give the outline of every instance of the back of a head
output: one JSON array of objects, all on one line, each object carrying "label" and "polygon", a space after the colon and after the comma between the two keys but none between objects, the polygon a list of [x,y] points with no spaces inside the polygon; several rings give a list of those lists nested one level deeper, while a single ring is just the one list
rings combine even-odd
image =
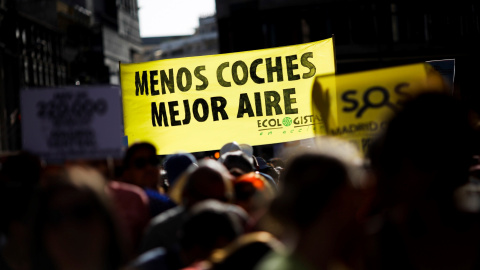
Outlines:
[{"label": "back of a head", "polygon": [[234,180],[235,198],[237,200],[247,200],[253,196],[254,196],[256,192],[267,192],[271,196],[273,196],[272,188],[268,182],[260,173],[250,172],[239,177]]},{"label": "back of a head", "polygon": [[350,184],[348,173],[344,163],[334,157],[314,152],[301,154],[295,157],[290,161],[282,175],[282,180],[283,185],[277,197],[273,200],[270,210],[272,215],[277,219],[287,225],[292,225],[298,229],[307,227],[318,217],[334,195],[342,187]]},{"label": "back of a head", "polygon": [[283,168],[285,167],[285,164],[283,160],[277,157],[273,157],[275,158],[271,158],[269,161],[274,167],[278,167]]},{"label": "back of a head", "polygon": [[123,168],[124,170],[128,168],[135,153],[141,149],[147,149],[151,151],[155,156],[156,154],[156,148],[153,144],[146,142],[141,142],[133,144],[132,145],[128,147],[127,151],[126,151],[122,162],[123,164]]},{"label": "back of a head", "polygon": [[113,226],[115,219],[112,199],[106,189],[106,181],[102,175],[96,170],[90,167],[74,165],[51,170],[45,173],[42,178],[42,185],[38,192],[38,195],[36,199],[35,210],[33,213],[38,220],[35,221],[44,222],[46,217],[45,213],[51,205],[51,201],[57,196],[65,196],[65,194],[70,194],[77,195],[95,206],[95,209],[98,210],[108,226]]},{"label": "back of a head", "polygon": [[[74,246],[84,249],[78,246],[86,246],[90,243],[102,242],[99,246],[106,246],[103,255],[106,263],[113,268],[123,263],[125,253],[111,199],[105,189],[105,180],[101,174],[92,168],[80,166],[67,166],[56,170],[50,171],[44,175],[43,184],[37,195],[32,214],[32,246],[34,269],[46,269],[58,263],[58,257],[53,256],[50,250],[52,245],[46,245],[45,238],[52,236],[52,231],[59,230],[55,233],[61,236],[60,232],[65,235],[74,231],[79,235],[95,232],[102,233],[107,232],[106,237],[102,237],[97,241],[96,237],[89,238],[77,237],[70,241],[55,242],[55,250],[61,250],[65,254],[71,252]],[[91,224],[87,222],[98,224],[102,226],[80,226],[84,224]],[[81,255],[71,257],[79,258],[88,251],[82,250]]]},{"label": "back of a head", "polygon": [[215,199],[221,201],[228,202],[232,201],[233,192],[232,189],[232,177],[223,165],[214,160],[203,160],[198,167],[190,167],[186,177],[185,185],[182,191],[182,200],[185,205],[190,206],[200,201],[207,199]]},{"label": "back of a head", "polygon": [[189,258],[192,260],[204,259],[209,255],[211,251],[217,248],[222,248],[228,244],[244,232],[244,224],[246,224],[247,217],[246,213],[237,206],[211,199],[205,200],[196,204],[189,210],[189,214],[181,228],[180,233],[180,241],[181,247],[187,254],[193,250],[198,250],[196,256],[201,256],[204,258]]},{"label": "back of a head", "polygon": [[436,93],[428,93],[421,95],[405,104],[404,108],[390,121],[385,134],[377,140],[370,154],[372,159],[372,166],[380,171],[384,179],[378,183],[385,192],[395,192],[397,182],[406,180],[402,175],[409,172],[418,174],[423,182],[408,188],[417,188],[436,190],[437,194],[451,193],[457,187],[467,182],[468,169],[474,148],[473,130],[468,121],[468,112],[459,101],[449,95]]}]

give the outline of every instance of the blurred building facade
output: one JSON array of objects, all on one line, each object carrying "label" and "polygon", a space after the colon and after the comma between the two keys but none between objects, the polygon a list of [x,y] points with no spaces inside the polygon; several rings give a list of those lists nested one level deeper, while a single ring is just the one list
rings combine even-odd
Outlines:
[{"label": "blurred building facade", "polygon": [[148,38],[143,38],[142,42],[144,46],[143,61],[150,61],[164,59],[197,56],[217,54],[219,53],[218,37],[216,18],[213,14],[213,16],[205,16],[199,18],[199,25],[194,34],[187,36],[158,37]]},{"label": "blurred building facade", "polygon": [[149,37],[145,37],[141,38],[143,52],[142,50],[141,62],[156,60],[158,60],[163,51],[159,48],[161,44],[170,41],[186,38],[192,36],[190,35],[176,35],[174,36],[165,36]]},{"label": "blurred building facade", "polygon": [[21,89],[32,87],[50,87],[79,84],[119,84],[118,62],[133,62],[141,54],[137,0],[0,0],[0,151],[9,151],[21,149],[21,119],[19,93]]},{"label": "blurred building facade", "polygon": [[[407,0],[398,1],[326,0],[217,0],[216,5],[220,53],[225,53],[297,44],[325,39],[334,36],[338,74],[397,65],[444,59],[455,59],[456,63],[455,81],[456,93],[468,101],[477,103],[480,99],[480,91],[474,91],[476,77],[480,74],[479,62],[480,34],[480,2],[472,0],[443,1]],[[480,113],[479,104],[471,104],[477,107]]]}]

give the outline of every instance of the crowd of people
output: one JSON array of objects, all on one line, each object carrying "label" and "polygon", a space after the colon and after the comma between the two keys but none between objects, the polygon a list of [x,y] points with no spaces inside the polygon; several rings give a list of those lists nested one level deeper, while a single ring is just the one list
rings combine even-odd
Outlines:
[{"label": "crowd of people", "polygon": [[373,139],[365,155],[349,142],[340,138],[325,136],[315,138],[316,146],[300,147],[284,156],[264,158],[256,155],[250,145],[232,142],[221,147],[219,160],[209,157],[198,159],[191,153],[178,153],[159,158],[156,147],[146,142],[135,143],[128,148],[119,167],[113,169],[110,161],[76,160],[58,164],[46,164],[38,156],[24,151],[3,156],[0,160],[0,196],[1,238],[0,270],[59,269],[163,270],[290,269],[374,269],[480,269],[480,168],[478,126],[477,115],[449,94],[425,93],[411,100],[392,118],[384,131]]}]

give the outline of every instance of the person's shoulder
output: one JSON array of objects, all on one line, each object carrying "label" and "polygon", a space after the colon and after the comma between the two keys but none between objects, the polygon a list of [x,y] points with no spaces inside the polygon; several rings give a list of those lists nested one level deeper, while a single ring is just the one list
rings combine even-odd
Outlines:
[{"label": "person's shoulder", "polygon": [[152,218],[150,222],[150,227],[154,227],[161,226],[166,223],[173,220],[181,217],[186,211],[184,207],[182,206],[176,206],[172,208],[167,210]]},{"label": "person's shoulder", "polygon": [[166,202],[170,202],[172,200],[166,195],[162,194],[159,192],[155,190],[149,188],[145,188],[144,191],[147,195],[148,197],[158,201]]},{"label": "person's shoulder", "polygon": [[139,187],[135,185],[129,183],[113,180],[111,180],[107,182],[107,187],[112,190],[124,191],[131,192],[140,193],[144,193],[144,191]]},{"label": "person's shoulder", "polygon": [[167,263],[167,252],[165,248],[161,247],[157,247],[147,251],[141,254],[133,261],[129,265],[129,269],[150,270],[154,270],[167,269],[168,264]]},{"label": "person's shoulder", "polygon": [[176,232],[180,227],[186,212],[183,206],[176,206],[158,215],[151,219],[148,225],[143,238],[142,250],[145,251],[158,246],[168,247],[176,241]]},{"label": "person's shoulder", "polygon": [[135,197],[139,198],[143,201],[148,201],[148,197],[145,191],[141,188],[135,185],[123,182],[117,181],[115,181],[111,180],[113,181],[108,181],[107,186],[109,192],[113,193],[113,196],[127,197],[131,197],[131,198]]}]

